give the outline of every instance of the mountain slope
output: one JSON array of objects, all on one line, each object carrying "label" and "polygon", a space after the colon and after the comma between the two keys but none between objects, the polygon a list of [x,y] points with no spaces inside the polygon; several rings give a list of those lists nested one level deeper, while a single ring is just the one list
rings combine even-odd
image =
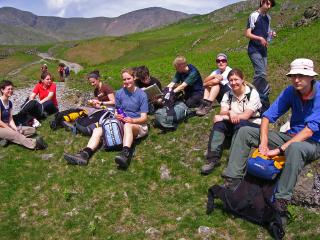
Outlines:
[{"label": "mountain slope", "polygon": [[[125,14],[115,18],[98,17],[96,18],[66,18],[39,16],[35,15],[32,13],[9,7],[0,8],[0,24],[2,24],[2,31],[7,32],[14,27],[16,34],[12,34],[6,37],[0,35],[0,44],[7,44],[8,41],[13,40],[15,44],[34,44],[59,41],[83,39],[107,35],[114,36],[118,36],[140,31],[142,31],[172,23],[191,16],[187,14],[162,8],[148,8],[135,11]],[[39,38],[37,42],[32,41],[35,37],[36,33],[46,36]],[[20,37],[27,35],[31,38],[29,39]],[[19,32],[19,27],[24,29],[24,31]]]}]

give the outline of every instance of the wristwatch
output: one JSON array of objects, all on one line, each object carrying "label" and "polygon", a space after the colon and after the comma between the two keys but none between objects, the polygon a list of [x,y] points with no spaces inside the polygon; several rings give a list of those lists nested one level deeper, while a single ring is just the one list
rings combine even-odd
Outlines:
[{"label": "wristwatch", "polygon": [[286,152],[282,149],[282,146],[279,146],[278,149],[280,153],[280,155],[282,155]]}]

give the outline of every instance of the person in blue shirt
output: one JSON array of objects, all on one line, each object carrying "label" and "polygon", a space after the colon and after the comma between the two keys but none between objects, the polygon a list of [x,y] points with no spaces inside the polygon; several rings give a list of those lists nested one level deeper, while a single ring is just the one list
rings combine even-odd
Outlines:
[{"label": "person in blue shirt", "polygon": [[250,39],[248,46],[248,54],[254,68],[254,73],[253,84],[256,88],[260,95],[261,100],[263,107],[262,111],[264,112],[270,105],[269,100],[270,86],[266,79],[267,61],[267,54],[268,40],[271,38],[276,36],[275,32],[271,30],[270,25],[271,17],[267,14],[270,9],[276,5],[275,0],[260,0],[260,5],[259,9],[251,13],[248,19],[247,28],[245,32],[245,36]]},{"label": "person in blue shirt", "polygon": [[[279,179],[274,205],[277,210],[285,216],[287,211],[287,205],[291,199],[293,190],[297,180],[298,175],[306,163],[320,158],[320,82],[315,80],[315,76],[318,75],[314,70],[313,61],[309,59],[300,58],[295,60],[291,64],[291,70],[287,75],[291,80],[292,85],[284,89],[275,101],[266,112],[264,112],[260,129],[249,127],[240,128],[232,146],[227,167],[222,174],[225,178],[225,186],[234,189],[239,184],[245,173],[246,165],[248,157],[252,148],[259,148],[259,152],[269,157],[284,154],[286,158],[286,162]],[[273,123],[289,110],[291,110],[290,129],[285,133],[269,130],[269,123]]]},{"label": "person in blue shirt", "polygon": [[177,56],[173,62],[173,64],[176,70],[176,73],[171,82],[168,86],[169,90],[173,89],[173,92],[176,93],[184,91],[184,98],[185,102],[188,107],[193,108],[199,107],[202,102],[204,91],[202,79],[200,74],[196,67],[191,64],[188,64],[186,58],[183,56]]},{"label": "person in blue shirt", "polygon": [[[119,155],[115,157],[115,161],[121,169],[127,169],[130,163],[133,153],[133,148],[132,146],[135,139],[142,138],[148,134],[147,116],[148,110],[148,101],[146,93],[142,90],[135,86],[134,75],[133,69],[125,69],[121,71],[123,83],[123,87],[116,92],[115,101],[116,109],[121,109],[124,113],[123,115],[115,113],[115,117],[119,120],[123,122],[124,126],[123,147]],[[64,156],[65,160],[70,164],[75,165],[87,165],[90,158],[100,145],[103,133],[102,127],[98,127],[93,130],[93,133],[86,147],[76,154],[71,154],[65,153]]]}]

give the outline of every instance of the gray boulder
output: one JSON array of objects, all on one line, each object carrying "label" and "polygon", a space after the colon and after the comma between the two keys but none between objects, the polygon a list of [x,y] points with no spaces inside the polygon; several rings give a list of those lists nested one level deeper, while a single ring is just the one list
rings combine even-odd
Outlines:
[{"label": "gray boulder", "polygon": [[303,169],[299,175],[294,191],[292,199],[292,203],[296,205],[300,205],[309,207],[320,208],[320,159],[319,159],[309,164]]}]

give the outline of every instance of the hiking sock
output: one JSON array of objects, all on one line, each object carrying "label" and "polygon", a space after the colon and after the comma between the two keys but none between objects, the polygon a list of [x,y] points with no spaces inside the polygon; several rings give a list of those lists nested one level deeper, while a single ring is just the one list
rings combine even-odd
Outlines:
[{"label": "hiking sock", "polygon": [[93,154],[94,153],[92,149],[88,147],[84,148],[83,151],[87,153],[89,157],[90,159]]}]

